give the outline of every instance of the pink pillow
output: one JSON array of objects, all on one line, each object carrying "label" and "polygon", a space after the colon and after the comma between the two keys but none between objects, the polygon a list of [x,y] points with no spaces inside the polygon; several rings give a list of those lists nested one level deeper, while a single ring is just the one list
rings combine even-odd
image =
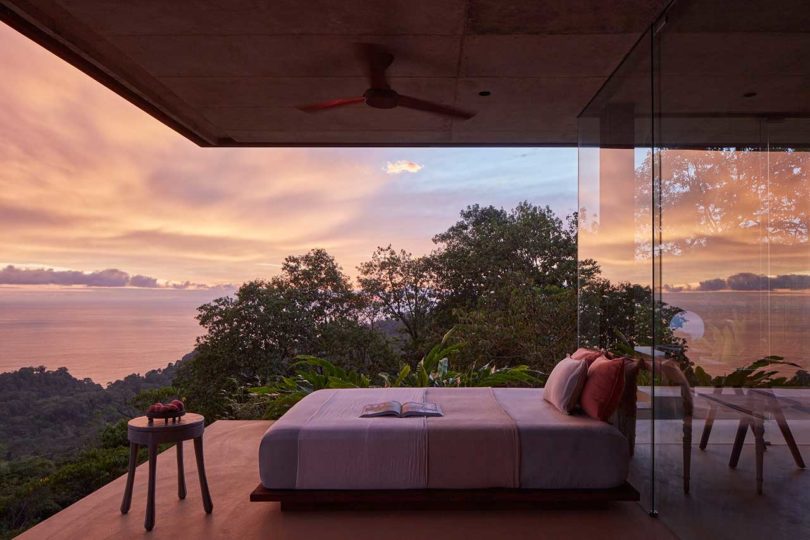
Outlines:
[{"label": "pink pillow", "polygon": [[602,352],[598,350],[592,349],[582,348],[578,348],[574,353],[570,355],[571,358],[577,360],[585,360],[589,365],[593,363],[596,359],[602,356]]},{"label": "pink pillow", "polygon": [[548,377],[544,389],[543,398],[565,414],[571,414],[578,404],[581,392],[586,380],[588,368],[587,362],[581,360],[577,360],[567,357],[555,365]]},{"label": "pink pillow", "polygon": [[617,408],[620,402],[624,386],[624,359],[611,360],[601,356],[590,365],[587,378],[581,396],[581,406],[587,415],[606,422]]}]

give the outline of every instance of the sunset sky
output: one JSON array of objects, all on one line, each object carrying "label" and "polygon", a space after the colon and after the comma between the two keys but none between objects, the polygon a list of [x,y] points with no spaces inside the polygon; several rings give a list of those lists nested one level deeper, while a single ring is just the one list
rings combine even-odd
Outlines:
[{"label": "sunset sky", "polygon": [[163,281],[223,284],[272,275],[285,256],[321,247],[332,253],[349,273],[379,245],[391,244],[420,254],[431,250],[431,237],[455,221],[460,209],[471,203],[492,204],[509,208],[522,200],[548,205],[563,214],[576,208],[576,149],[248,149],[200,148],[7,26],[0,27],[1,113],[0,120],[0,268],[50,268],[88,272],[113,268]]},{"label": "sunset sky", "polygon": [[[0,66],[2,70],[0,135],[0,285],[39,283],[150,286],[189,282],[208,286],[235,284],[276,274],[284,257],[319,247],[329,250],[349,274],[379,246],[388,244],[420,254],[432,250],[431,236],[451,226],[464,206],[477,203],[509,208],[523,200],[550,207],[564,215],[577,207],[577,152],[575,148],[250,149],[200,148],[15,31],[3,25],[0,29]],[[665,283],[684,287],[742,272],[770,274],[810,274],[807,225],[810,204],[810,153],[753,153],[725,163],[721,154],[669,152],[674,169],[665,171],[668,177],[682,176],[665,211]],[[649,282],[649,264],[633,257],[649,236],[648,214],[638,216],[626,194],[634,190],[631,170],[622,172],[624,188],[611,180],[599,189],[599,159],[584,159],[585,189],[581,202],[591,216],[601,214],[601,234],[583,237],[584,256],[598,259],[607,279]],[[775,214],[769,219],[758,190],[767,183]],[[685,174],[690,164],[700,161],[712,165],[699,175]],[[613,175],[603,149],[602,175]],[[762,176],[766,155],[773,175]]]}]

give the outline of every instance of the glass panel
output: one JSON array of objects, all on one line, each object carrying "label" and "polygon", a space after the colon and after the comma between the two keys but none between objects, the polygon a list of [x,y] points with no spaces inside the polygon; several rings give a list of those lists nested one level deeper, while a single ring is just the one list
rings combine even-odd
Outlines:
[{"label": "glass panel", "polygon": [[798,3],[744,2],[738,10],[720,10],[714,2],[685,0],[674,3],[654,40],[655,133],[659,164],[654,185],[660,190],[660,237],[655,247],[661,272],[662,319],[669,319],[668,330],[656,335],[656,349],[662,356],[655,382],[655,501],[660,517],[682,538],[793,538],[810,525],[806,509],[810,501],[810,477],[802,473],[803,460],[810,458],[810,396],[808,385],[810,318],[810,252],[808,242],[808,177],[810,137],[807,120],[810,106],[806,91],[810,65],[796,60],[810,55],[810,41],[801,29],[808,16]]},{"label": "glass panel", "polygon": [[[652,268],[652,189],[653,167],[652,140],[652,104],[650,62],[651,33],[647,32],[579,118],[579,299],[578,336],[579,346],[604,349],[619,354],[632,354],[635,347],[652,347],[652,290],[654,283]],[[616,420],[630,440],[637,457],[630,482],[642,492],[644,506],[652,510],[651,423],[649,398],[640,411],[619,412],[625,416]]]},{"label": "glass panel", "polygon": [[579,181],[579,344],[633,357],[641,368],[636,380],[638,385],[630,481],[642,494],[642,504],[668,524],[681,538],[796,538],[810,528],[810,478],[802,469],[810,454],[810,252],[808,225],[810,206],[810,100],[807,91],[810,74],[810,13],[805,2],[740,2],[732,10],[709,0],[678,0],[645,35],[580,116]]}]

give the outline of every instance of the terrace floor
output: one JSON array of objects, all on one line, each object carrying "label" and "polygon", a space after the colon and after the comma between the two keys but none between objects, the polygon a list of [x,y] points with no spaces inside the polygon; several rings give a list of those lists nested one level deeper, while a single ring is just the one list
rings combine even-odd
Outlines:
[{"label": "terrace floor", "polygon": [[181,502],[177,497],[175,452],[173,448],[158,456],[156,508],[156,526],[150,534],[143,529],[146,495],[147,468],[144,464],[137,469],[131,511],[121,516],[119,508],[126,478],[121,477],[36,526],[19,537],[23,539],[61,538],[70,539],[138,538],[251,539],[258,538],[289,539],[412,540],[425,538],[458,539],[549,538],[579,538],[664,540],[676,538],[660,520],[650,518],[640,504],[634,503],[615,503],[587,509],[548,509],[532,511],[452,512],[393,511],[389,512],[323,512],[281,513],[277,503],[249,503],[248,496],[258,483],[257,455],[260,438],[271,422],[267,421],[217,421],[206,429],[205,440],[206,467],[214,506],[213,514],[207,516],[203,511],[194,463],[192,444],[185,445],[186,474],[188,497]]},{"label": "terrace floor", "polygon": [[[737,417],[716,420],[706,451],[701,451],[698,447],[704,421],[695,419],[693,434],[691,484],[690,495],[684,496],[682,485],[682,451],[681,436],[682,422],[678,420],[657,420],[655,427],[655,486],[659,519],[685,540],[709,538],[716,540],[745,540],[749,539],[790,540],[805,537],[810,529],[810,469],[799,469],[774,421],[765,422],[765,438],[768,444],[764,458],[763,495],[756,494],[754,438],[748,433],[737,469],[730,469],[728,463],[738,424]],[[651,474],[650,422],[640,420],[637,425],[636,453],[631,463],[630,481],[642,494],[642,501],[648,500]],[[805,462],[810,464],[810,420],[792,420],[789,424]]]}]

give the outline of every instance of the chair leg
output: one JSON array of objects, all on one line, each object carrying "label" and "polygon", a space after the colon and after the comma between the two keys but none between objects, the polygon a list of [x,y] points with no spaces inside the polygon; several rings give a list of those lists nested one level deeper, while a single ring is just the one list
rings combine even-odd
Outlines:
[{"label": "chair leg", "polygon": [[683,488],[685,494],[689,494],[690,490],[691,466],[691,455],[692,433],[692,416],[685,416],[683,426]]},{"label": "chair leg", "polygon": [[155,493],[156,471],[157,448],[157,444],[152,443],[148,445],[149,461],[149,473],[146,514],[144,525],[147,531],[151,531],[154,527],[155,515]]},{"label": "chair leg", "polygon": [[747,433],[750,422],[747,418],[741,418],[738,427],[729,462],[729,468],[735,468],[738,464],[740,456]]},{"label": "chair leg", "polygon": [[127,480],[124,495],[120,510],[122,514],[127,514],[131,506],[131,502],[136,468],[137,464],[138,445],[134,443],[130,443],[130,450]]},{"label": "chair leg", "polygon": [[194,439],[194,443],[197,467],[205,512],[210,514],[212,512],[213,506],[208,487],[204,464],[203,447],[203,441],[201,436]]},{"label": "chair leg", "polygon": [[176,445],[177,457],[178,490],[178,496],[180,500],[185,499],[186,495],[186,489],[184,472],[183,449],[183,442],[179,441]]},{"label": "chair leg", "polygon": [[709,409],[705,422],[701,438],[699,445],[699,450],[705,450],[709,440],[710,434],[712,430],[713,424],[716,414],[716,406],[712,404]]}]

